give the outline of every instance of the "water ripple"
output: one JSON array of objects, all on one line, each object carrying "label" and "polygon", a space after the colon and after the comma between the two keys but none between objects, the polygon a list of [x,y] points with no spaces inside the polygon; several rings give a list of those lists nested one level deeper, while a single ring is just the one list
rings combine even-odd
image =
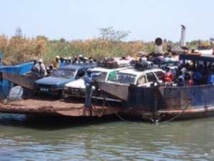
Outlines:
[{"label": "water ripple", "polygon": [[[52,130],[37,128],[26,126],[22,119],[18,119],[14,123],[4,124],[0,124],[0,160],[50,160],[99,161],[140,161],[144,160],[165,161],[208,160],[212,160],[214,157],[214,132],[213,123],[214,119],[209,119],[189,121],[177,122],[156,125],[152,124],[140,123],[111,122],[107,122],[100,124],[90,124],[87,126],[69,126]],[[0,118],[0,122],[4,122],[4,118]]]}]

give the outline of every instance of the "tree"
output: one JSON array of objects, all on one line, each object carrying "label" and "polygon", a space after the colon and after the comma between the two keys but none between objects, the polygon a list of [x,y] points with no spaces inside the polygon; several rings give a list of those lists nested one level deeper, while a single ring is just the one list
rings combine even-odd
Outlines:
[{"label": "tree", "polygon": [[65,43],[67,41],[63,38],[62,37],[59,41],[62,43]]},{"label": "tree", "polygon": [[101,39],[111,41],[121,41],[127,37],[129,35],[130,31],[121,31],[113,29],[113,27],[106,27],[104,28],[98,28],[99,32],[100,30]]},{"label": "tree", "polygon": [[20,27],[17,27],[15,32],[15,36],[18,37],[22,37],[22,31]]}]

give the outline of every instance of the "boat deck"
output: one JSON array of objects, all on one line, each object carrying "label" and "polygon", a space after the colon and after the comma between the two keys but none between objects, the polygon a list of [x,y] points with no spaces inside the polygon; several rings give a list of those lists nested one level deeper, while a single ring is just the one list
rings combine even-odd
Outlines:
[{"label": "boat deck", "polygon": [[110,115],[121,112],[121,108],[120,107],[108,105],[104,106],[100,103],[93,104],[93,108],[90,113],[90,111],[85,109],[83,104],[84,100],[78,100],[80,99],[75,100],[67,99],[55,99],[39,98],[32,98],[30,99],[14,101],[9,102],[0,104],[0,112],[5,113],[10,113],[31,114],[41,114],[65,116],[78,117],[88,117],[88,116],[92,117]]}]

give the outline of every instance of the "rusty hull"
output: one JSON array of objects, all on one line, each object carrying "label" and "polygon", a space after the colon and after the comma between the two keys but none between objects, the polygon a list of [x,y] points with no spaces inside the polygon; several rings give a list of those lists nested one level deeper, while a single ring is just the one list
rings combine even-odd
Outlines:
[{"label": "rusty hull", "polygon": [[111,115],[116,113],[121,112],[121,108],[115,107],[110,107],[98,105],[93,107],[91,115],[88,109],[84,111],[84,107],[83,103],[61,100],[50,100],[32,99],[28,99],[26,100],[22,100],[10,102],[5,104],[1,103],[0,106],[0,112],[4,113],[8,113],[29,114],[34,114],[34,115],[38,114],[50,115],[67,116],[74,117],[91,116],[95,117],[98,116],[100,117],[106,115]]},{"label": "rusty hull", "polygon": [[183,119],[187,119],[204,118],[214,116],[214,86],[210,85],[200,85],[202,86],[180,87],[163,87],[153,88],[151,87],[147,88],[141,87],[133,87],[135,86],[129,88],[129,99],[128,104],[129,102],[128,110],[125,111],[126,114],[131,115],[139,116],[145,119],[155,120],[172,119],[177,119],[175,120]]},{"label": "rusty hull", "polygon": [[123,115],[124,114],[128,116],[141,118],[144,120],[150,120],[148,121],[155,120],[161,121],[172,120],[170,119],[175,120],[194,119],[201,118],[213,117],[214,115],[214,106],[209,106],[211,107],[203,107],[199,108],[191,107],[180,109],[175,109],[173,110],[172,108],[159,110],[155,112],[150,111],[145,109],[146,108],[129,108],[123,111]]}]

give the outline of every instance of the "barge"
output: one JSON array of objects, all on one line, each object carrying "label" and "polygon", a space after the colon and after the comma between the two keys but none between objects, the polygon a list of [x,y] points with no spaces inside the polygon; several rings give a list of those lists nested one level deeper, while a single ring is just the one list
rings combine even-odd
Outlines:
[{"label": "barge", "polygon": [[[84,112],[85,108],[83,106],[84,100],[71,100],[67,99],[55,100],[49,100],[37,99],[33,97],[33,79],[23,75],[16,75],[9,73],[4,73],[3,78],[20,85],[24,88],[24,95],[29,97],[26,99],[0,105],[0,112],[11,113],[33,114],[38,115],[42,114],[49,115],[67,116],[74,117],[93,117],[109,115],[117,115],[137,118],[141,118],[144,120],[148,120],[153,122],[178,120],[185,119],[192,119],[209,117],[214,116],[214,86],[206,84],[205,85],[183,86],[182,87],[176,86],[162,86],[140,87],[133,85],[124,85],[106,82],[98,82],[98,86],[102,93],[103,98],[103,102],[98,104],[93,104],[94,106],[92,113]],[[184,55],[180,55],[180,60],[184,61],[190,60],[196,63],[202,62],[204,64],[210,64],[214,63],[214,56],[182,54]],[[112,96],[122,101],[115,104],[109,105],[111,104],[105,100],[105,94]]]}]

